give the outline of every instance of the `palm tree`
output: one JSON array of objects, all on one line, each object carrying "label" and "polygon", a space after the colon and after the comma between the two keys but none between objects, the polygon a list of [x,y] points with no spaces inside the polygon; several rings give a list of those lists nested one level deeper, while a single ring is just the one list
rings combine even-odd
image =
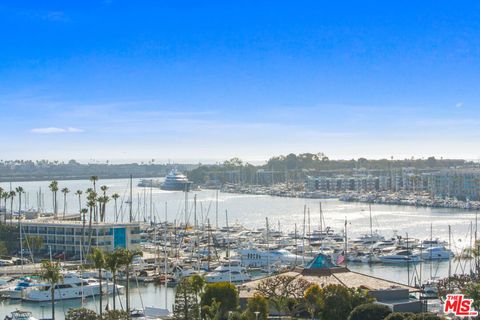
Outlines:
[{"label": "palm tree", "polygon": [[[3,197],[4,193],[3,195],[4,190],[1,186],[0,188],[0,200],[4,198]],[[5,209],[5,217],[6,215],[6,205],[4,209]]]},{"label": "palm tree", "polygon": [[79,213],[82,214],[81,196],[83,193],[83,191],[82,190],[78,190],[75,192],[75,196],[76,195],[78,196],[79,206]]},{"label": "palm tree", "polygon": [[59,189],[58,186],[58,182],[55,180],[54,180],[50,183],[49,187],[52,192],[53,200],[53,205],[54,217],[56,220],[57,216],[57,193]]},{"label": "palm tree", "polygon": [[126,288],[125,292],[126,296],[126,309],[127,313],[130,313],[129,284],[130,269],[131,265],[133,262],[134,257],[139,256],[143,256],[143,251],[124,249],[119,249],[121,250],[120,257],[121,265],[125,267],[126,279]]},{"label": "palm tree", "polygon": [[70,191],[67,187],[64,188],[62,188],[61,191],[62,192],[64,196],[63,211],[63,218],[65,219],[67,204],[67,199],[66,201],[67,195]]},{"label": "palm tree", "polygon": [[116,310],[116,278],[117,271],[121,264],[121,254],[122,252],[118,249],[117,249],[112,252],[108,253],[107,252],[105,258],[106,262],[106,266],[111,273],[112,273],[113,287],[113,310]]},{"label": "palm tree", "polygon": [[106,263],[105,259],[105,255],[103,251],[101,249],[94,247],[91,254],[89,254],[88,259],[92,261],[93,263],[94,268],[98,270],[99,284],[100,293],[99,297],[100,311],[100,317],[102,317],[103,309],[102,305],[103,303],[103,298],[102,277],[102,268],[104,268]]},{"label": "palm tree", "polygon": [[14,223],[13,222],[13,204],[14,198],[16,195],[15,190],[14,192],[13,190],[9,192],[10,204],[10,211],[11,217],[10,224]]},{"label": "palm tree", "polygon": [[[98,176],[92,176],[91,175],[90,180],[93,184],[93,190],[96,194],[96,183],[99,179]],[[95,203],[94,211],[95,221],[99,221],[97,220],[98,216],[98,208],[96,204]]]},{"label": "palm tree", "polygon": [[100,188],[103,193],[103,197],[100,209],[100,221],[103,222],[105,221],[105,214],[106,204],[109,200],[109,199],[106,194],[107,189],[108,191],[108,186],[104,185],[100,187]]},{"label": "palm tree", "polygon": [[55,287],[63,278],[61,271],[60,262],[53,262],[45,260],[46,261],[42,261],[41,268],[41,277],[45,280],[50,284],[51,300],[52,320],[55,320]]},{"label": "palm tree", "polygon": [[21,210],[22,198],[22,193],[24,193],[24,191],[23,187],[19,186],[15,189],[19,197],[18,216],[18,225],[20,229]]},{"label": "palm tree", "polygon": [[4,191],[1,196],[2,199],[3,197],[4,203],[4,207],[5,211],[4,218],[4,224],[6,224],[7,210],[7,200],[8,200],[10,196],[9,192],[5,191]]},{"label": "palm tree", "polygon": [[87,198],[88,200],[87,205],[89,209],[89,228],[88,247],[88,254],[90,251],[91,246],[92,230],[92,223],[93,213],[96,202],[96,193],[93,192],[89,194]]},{"label": "palm tree", "polygon": [[120,196],[119,194],[115,193],[112,196],[113,200],[114,198],[114,202],[115,218],[115,222],[119,221],[118,220],[117,204],[117,200]]},{"label": "palm tree", "polygon": [[98,181],[98,176],[91,176],[89,180],[92,181],[93,185],[93,188],[96,193],[96,181]]},{"label": "palm tree", "polygon": [[106,203],[111,199],[107,196],[105,195],[98,198],[98,202],[100,203],[100,221],[103,222],[105,221],[105,213]]},{"label": "palm tree", "polygon": [[86,216],[87,212],[88,214],[88,209],[84,208],[82,209],[81,210],[81,218],[83,222],[82,225],[82,231],[81,244],[80,249],[81,249],[83,254],[82,257],[84,257],[85,252],[83,251],[84,249],[84,242],[85,232]]}]

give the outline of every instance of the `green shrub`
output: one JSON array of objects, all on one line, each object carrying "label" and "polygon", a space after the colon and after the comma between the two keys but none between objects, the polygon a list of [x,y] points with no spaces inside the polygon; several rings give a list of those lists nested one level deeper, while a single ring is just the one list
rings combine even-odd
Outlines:
[{"label": "green shrub", "polygon": [[383,320],[392,312],[390,308],[384,305],[373,303],[363,304],[358,306],[353,309],[348,318],[348,320]]}]

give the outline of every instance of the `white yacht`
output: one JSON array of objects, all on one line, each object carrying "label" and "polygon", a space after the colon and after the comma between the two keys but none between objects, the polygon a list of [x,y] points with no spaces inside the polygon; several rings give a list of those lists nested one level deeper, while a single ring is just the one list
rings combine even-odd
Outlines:
[{"label": "white yacht", "polygon": [[415,263],[420,261],[421,259],[420,255],[409,250],[399,250],[388,254],[380,255],[379,258],[380,259],[382,263],[391,264],[396,264]]},{"label": "white yacht", "polygon": [[[65,273],[63,276],[63,281],[55,285],[55,300],[62,300],[79,298],[100,295],[100,283],[95,279],[82,279],[74,273]],[[51,299],[51,288],[50,284],[44,283],[26,289],[23,299],[27,301],[37,302],[50,301]],[[105,295],[108,291],[108,294],[113,293],[113,283],[102,282],[102,290]],[[117,285],[116,293],[122,293],[124,287],[120,285]]]},{"label": "white yacht", "polygon": [[[290,266],[301,265],[303,262],[303,257],[292,253],[284,249],[275,250],[267,251],[269,250],[251,249],[241,249],[237,251],[242,265],[248,268],[253,267],[266,267],[269,265],[281,265]],[[305,257],[305,263],[309,262],[313,258],[309,257]]]},{"label": "white yacht", "polygon": [[0,295],[11,299],[22,299],[25,291],[28,288],[38,285],[39,284],[34,281],[28,277],[24,277],[14,282],[10,282],[4,285],[0,290]]},{"label": "white yacht", "polygon": [[8,320],[38,320],[37,318],[33,317],[32,312],[28,311],[17,310],[10,313],[12,314],[9,317],[8,315],[3,319]]},{"label": "white yacht", "polygon": [[192,183],[186,176],[174,169],[166,176],[165,180],[161,186],[161,189],[165,190],[182,191],[189,191],[191,187]]},{"label": "white yacht", "polygon": [[243,282],[251,280],[250,274],[246,271],[245,267],[242,267],[241,262],[236,260],[233,260],[224,262],[213,271],[206,274],[205,279],[206,283],[219,282]]},{"label": "white yacht", "polygon": [[421,252],[417,251],[421,256],[423,260],[439,260],[448,259],[454,256],[453,252],[443,246],[436,246],[434,247],[430,247],[423,250]]}]

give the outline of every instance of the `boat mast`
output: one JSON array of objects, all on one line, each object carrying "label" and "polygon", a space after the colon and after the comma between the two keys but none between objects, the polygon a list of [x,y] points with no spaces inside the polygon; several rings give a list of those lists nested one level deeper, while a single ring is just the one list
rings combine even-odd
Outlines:
[{"label": "boat mast", "polygon": [[266,274],[270,275],[270,265],[269,248],[269,230],[268,217],[266,217],[266,232],[267,250],[267,269],[268,273]]},{"label": "boat mast", "polygon": [[[449,224],[448,228],[449,236],[449,242],[448,247],[449,245],[449,250],[451,253],[451,227]],[[449,260],[448,275],[450,279],[451,276],[451,254],[449,254]]]},{"label": "boat mast", "polygon": [[152,183],[150,185],[150,223],[152,223],[153,219],[153,180],[152,178]]},{"label": "boat mast", "polygon": [[185,195],[185,229],[187,229],[188,225],[188,192],[187,188],[188,188],[186,184],[185,187],[185,191],[184,189]]},{"label": "boat mast", "polygon": [[133,178],[131,174],[130,177],[130,193],[129,210],[129,222],[133,222],[133,184],[132,186]]},{"label": "boat mast", "polygon": [[167,245],[168,222],[168,220],[167,201],[166,203],[165,201],[165,220],[164,241],[164,273],[165,293],[165,309],[169,310],[168,309],[168,293],[167,286],[168,266]]},{"label": "boat mast", "polygon": [[297,239],[297,225],[295,222],[294,229],[295,227],[294,232],[294,240],[295,242],[294,241],[295,253],[295,268],[297,265],[298,250]]},{"label": "boat mast", "polygon": [[323,226],[323,219],[322,204],[320,200],[319,204],[320,216],[320,236],[322,236]]},{"label": "boat mast", "polygon": [[226,220],[227,239],[227,251],[226,255],[228,259],[229,263],[229,281],[231,284],[232,280],[231,266],[230,251],[230,238],[229,234],[230,234],[228,222],[228,212],[229,211],[225,210]]},{"label": "boat mast", "polygon": [[345,215],[344,238],[345,236],[344,247],[344,260],[345,266],[347,269],[348,265],[347,253],[348,245],[347,222],[347,218]]},{"label": "boat mast", "polygon": [[369,220],[370,226],[370,234],[372,240],[373,237],[373,233],[372,218],[371,203],[369,203],[369,218],[370,222]]},{"label": "boat mast", "polygon": [[216,221],[216,229],[218,229],[218,199],[219,191],[220,190],[216,189],[216,212],[215,210],[216,217],[215,215]]},{"label": "boat mast", "polygon": [[305,235],[306,229],[306,205],[304,205],[303,223],[303,228],[302,245],[302,263],[304,267],[305,265],[305,239],[306,233]]},{"label": "boat mast", "polygon": [[308,242],[310,253],[311,256],[312,254],[312,247],[311,242],[312,238],[311,229],[310,210],[309,206],[308,208],[308,238]]}]

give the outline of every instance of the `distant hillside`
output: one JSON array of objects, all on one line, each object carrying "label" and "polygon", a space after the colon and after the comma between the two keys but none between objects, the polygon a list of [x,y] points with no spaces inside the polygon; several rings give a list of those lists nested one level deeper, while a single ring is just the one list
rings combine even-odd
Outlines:
[{"label": "distant hillside", "polygon": [[433,156],[426,159],[411,159],[395,160],[389,159],[371,160],[363,158],[347,160],[330,160],[327,156],[322,153],[315,154],[311,153],[295,154],[292,153],[287,155],[275,156],[269,159],[266,164],[256,166],[244,162],[238,158],[234,158],[218,165],[206,165],[200,166],[188,172],[188,178],[198,184],[208,183],[210,180],[219,183],[223,183],[227,182],[253,184],[271,183],[271,181],[280,182],[290,181],[293,182],[303,182],[306,176],[342,174],[349,174],[355,171],[374,172],[378,172],[394,170],[399,170],[402,168],[413,168],[420,171],[429,170],[438,170],[444,168],[471,166],[476,164],[459,159],[437,159]]},{"label": "distant hillside", "polygon": [[55,161],[48,161],[44,160],[38,161],[31,161],[18,160],[14,161],[0,161],[0,182],[39,180],[50,180],[55,179],[60,180],[83,179],[95,175],[101,178],[125,178],[131,175],[136,178],[143,177],[158,177],[165,176],[168,172],[174,168],[183,171],[191,170],[199,166],[198,165],[178,164],[179,165],[150,163],[112,164],[105,163],[103,164],[82,164],[72,159],[66,163]]}]

